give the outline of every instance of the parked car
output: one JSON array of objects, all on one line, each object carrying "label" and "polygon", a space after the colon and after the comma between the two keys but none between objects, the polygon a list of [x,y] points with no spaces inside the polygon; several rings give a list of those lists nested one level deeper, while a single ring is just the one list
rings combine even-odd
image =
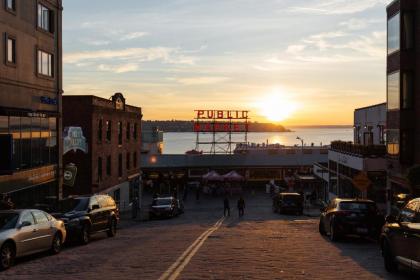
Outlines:
[{"label": "parked car", "polygon": [[301,194],[297,193],[279,193],[273,197],[273,211],[276,213],[295,213],[299,215],[303,215],[303,198]]},{"label": "parked car", "polygon": [[410,200],[402,210],[398,216],[388,216],[386,219],[386,223],[383,227],[380,239],[380,243],[385,267],[388,272],[396,272],[398,269],[398,263],[416,270],[420,271],[420,198]]},{"label": "parked car", "polygon": [[177,199],[173,197],[161,197],[157,198],[154,198],[150,207],[149,214],[150,219],[168,217],[172,217],[177,216],[180,214],[184,213],[184,208],[182,203]]},{"label": "parked car", "polygon": [[54,254],[59,253],[66,238],[66,230],[63,222],[56,219],[44,211],[38,210],[5,210],[0,212],[0,269],[4,270],[13,265],[15,258],[49,250]]},{"label": "parked car", "polygon": [[117,224],[119,220],[119,211],[113,198],[107,195],[93,195],[91,196],[83,196],[66,199],[59,202],[58,211],[60,212],[52,214],[57,218],[63,220],[70,239],[78,239],[82,245],[89,243],[90,237],[92,234],[100,232],[106,232],[109,238],[116,235],[117,228]]},{"label": "parked car", "polygon": [[319,232],[323,235],[329,235],[331,241],[336,241],[342,236],[351,234],[356,235],[376,238],[379,237],[381,228],[384,223],[383,215],[380,214],[375,203],[371,200],[351,199],[342,199],[336,198],[331,201],[328,206],[322,209],[321,210],[319,225]]}]

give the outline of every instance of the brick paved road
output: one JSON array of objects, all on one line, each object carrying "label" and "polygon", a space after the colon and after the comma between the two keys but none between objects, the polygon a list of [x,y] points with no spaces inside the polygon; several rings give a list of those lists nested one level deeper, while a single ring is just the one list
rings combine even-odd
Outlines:
[{"label": "brick paved road", "polygon": [[[406,271],[401,275],[392,277],[384,271],[379,251],[376,243],[357,239],[348,239],[334,245],[317,233],[317,219],[305,217],[288,217],[271,213],[269,199],[260,197],[248,200],[246,215],[243,219],[238,219],[234,210],[232,216],[224,221],[223,225],[208,237],[179,274],[178,279],[416,279]],[[139,223],[125,223],[115,238],[109,239],[99,234],[88,246],[70,246],[57,256],[40,255],[20,260],[14,268],[0,274],[0,279],[44,279],[60,276],[64,279],[158,279],[200,235],[212,226],[220,217],[222,211],[219,207],[220,200],[189,204],[185,215],[174,219]]]}]

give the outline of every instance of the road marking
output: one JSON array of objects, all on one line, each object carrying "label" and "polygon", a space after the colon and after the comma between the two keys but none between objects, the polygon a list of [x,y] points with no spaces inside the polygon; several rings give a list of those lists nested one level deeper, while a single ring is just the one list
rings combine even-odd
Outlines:
[{"label": "road marking", "polygon": [[161,276],[158,280],[174,280],[178,277],[185,267],[190,261],[204,243],[209,236],[214,232],[219,229],[223,222],[225,218],[224,217],[219,220],[211,227],[199,236],[183,253]]}]

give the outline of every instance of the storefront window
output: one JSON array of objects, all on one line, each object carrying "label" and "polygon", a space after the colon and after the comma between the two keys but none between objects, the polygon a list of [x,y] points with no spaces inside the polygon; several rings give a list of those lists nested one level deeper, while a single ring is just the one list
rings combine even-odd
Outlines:
[{"label": "storefront window", "polygon": [[390,129],[388,130],[387,131],[387,148],[388,154],[394,156],[399,155],[400,151],[400,134],[399,136],[400,131],[397,129]]},{"label": "storefront window", "polygon": [[40,140],[41,148],[40,146],[41,158],[41,165],[45,165],[50,163],[49,142],[50,137],[49,124],[49,120],[46,118],[41,118],[41,136]]},{"label": "storefront window", "polygon": [[388,110],[399,110],[400,108],[400,73],[399,71],[388,75],[387,80],[387,102]]},{"label": "storefront window", "polygon": [[31,133],[31,151],[32,155],[31,162],[32,167],[36,167],[41,165],[41,123],[40,118],[32,118]]},{"label": "storefront window", "polygon": [[27,169],[31,167],[31,118],[29,117],[22,117],[21,120],[22,141],[22,159],[20,165],[22,170],[23,169]]},{"label": "storefront window", "polygon": [[398,13],[388,20],[388,35],[387,33],[388,39],[387,37],[388,45],[388,55],[393,53],[399,50],[400,48],[400,14]]},{"label": "storefront window", "polygon": [[16,170],[20,169],[21,151],[21,134],[20,121],[20,117],[10,117],[9,120],[9,125],[10,133],[12,134],[13,138],[13,166]]},{"label": "storefront window", "polygon": [[0,116],[0,134],[8,134],[9,132],[8,116]]}]

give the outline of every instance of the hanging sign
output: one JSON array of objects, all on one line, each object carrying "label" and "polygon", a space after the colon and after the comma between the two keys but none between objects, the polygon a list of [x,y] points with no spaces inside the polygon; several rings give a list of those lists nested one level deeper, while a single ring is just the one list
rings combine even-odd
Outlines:
[{"label": "hanging sign", "polygon": [[63,154],[65,154],[70,151],[77,152],[75,151],[79,150],[85,153],[88,153],[88,147],[86,139],[83,135],[83,132],[81,127],[66,127],[64,130],[64,135]]}]

